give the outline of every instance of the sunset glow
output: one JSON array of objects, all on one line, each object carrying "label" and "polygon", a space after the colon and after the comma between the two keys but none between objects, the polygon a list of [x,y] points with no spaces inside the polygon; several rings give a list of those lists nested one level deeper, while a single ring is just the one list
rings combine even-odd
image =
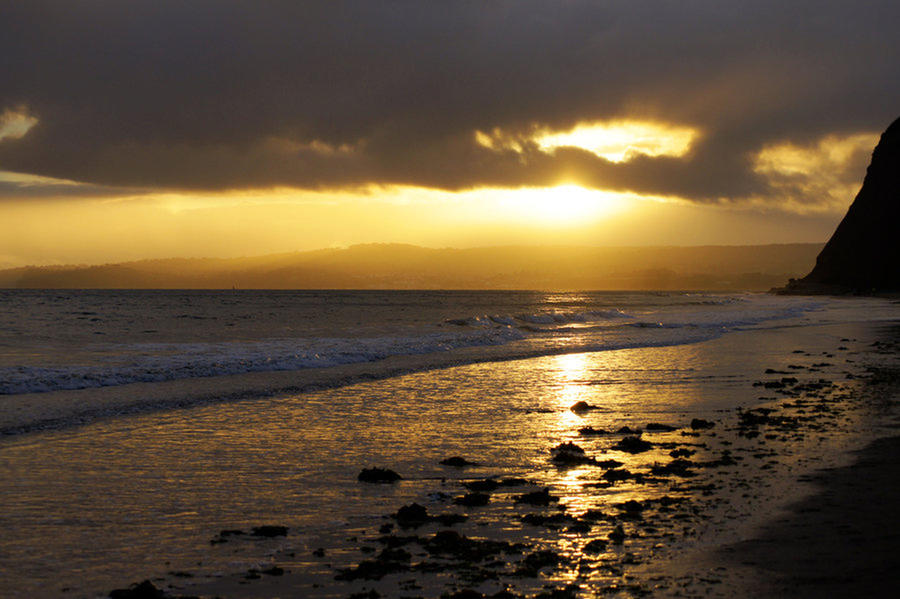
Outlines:
[{"label": "sunset glow", "polygon": [[616,121],[604,123],[580,124],[569,131],[553,132],[547,131],[536,137],[537,144],[546,151],[561,147],[574,147],[584,149],[612,162],[625,162],[637,155],[656,156],[681,156],[688,152],[698,132],[688,127],[678,127],[655,123],[636,121]]}]

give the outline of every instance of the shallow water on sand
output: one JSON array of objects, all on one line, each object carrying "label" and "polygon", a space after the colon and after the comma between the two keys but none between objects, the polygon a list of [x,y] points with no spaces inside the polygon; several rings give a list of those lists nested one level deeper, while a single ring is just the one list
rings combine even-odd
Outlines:
[{"label": "shallow water on sand", "polygon": [[[806,376],[840,379],[872,337],[866,325],[794,326],[735,333],[723,339],[686,345],[561,355],[451,368],[285,398],[240,402],[122,418],[81,427],[7,439],[0,446],[0,531],[0,592],[7,597],[92,597],[147,577],[162,577],[158,585],[202,582],[274,561],[297,572],[309,571],[308,581],[290,583],[316,596],[347,596],[346,588],[332,582],[334,571],[308,556],[313,548],[326,546],[330,562],[353,561],[345,538],[374,532],[400,506],[415,499],[433,512],[457,509],[438,493],[461,494],[457,479],[490,476],[522,476],[548,487],[572,513],[677,492],[689,497],[700,493],[622,483],[611,487],[594,486],[603,470],[590,467],[561,470],[549,466],[550,447],[571,439],[601,459],[616,458],[635,470],[670,459],[662,449],[635,456],[609,449],[615,437],[582,438],[577,430],[585,425],[606,429],[660,422],[683,428],[693,418],[733,422],[736,408],[760,406],[760,389],[751,386],[767,368],[782,369],[798,362],[810,367],[849,336],[844,353]],[[518,540],[545,538],[546,533],[505,517],[524,513],[509,501],[486,507],[485,529],[504,531]],[[266,523],[290,526],[289,537],[209,544],[221,529],[247,529]],[[782,460],[799,466],[851,439],[837,435],[795,449]],[[394,486],[360,484],[355,480],[360,468],[385,465],[401,473],[405,480]],[[672,529],[628,550],[645,560],[675,542]],[[696,457],[717,457],[724,434],[720,423]],[[439,460],[458,454],[485,465],[464,471],[439,465]],[[866,431],[863,413],[849,411],[842,416],[841,430]],[[685,442],[677,432],[644,434],[656,442]],[[580,400],[599,408],[579,415],[568,409]],[[577,535],[561,544],[578,553]],[[311,590],[312,581],[333,586]],[[254,596],[251,584],[240,592]]]}]

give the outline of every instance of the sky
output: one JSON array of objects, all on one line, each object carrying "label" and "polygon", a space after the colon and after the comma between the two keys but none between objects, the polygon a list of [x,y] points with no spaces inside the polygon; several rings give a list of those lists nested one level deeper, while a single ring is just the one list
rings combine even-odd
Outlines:
[{"label": "sky", "polygon": [[0,267],[34,264],[111,262],[149,257],[250,255],[377,242],[404,242],[436,248],[520,244],[644,245],[744,244],[825,241],[856,194],[878,136],[900,113],[900,3],[847,1],[513,2],[144,0],[0,1]]}]

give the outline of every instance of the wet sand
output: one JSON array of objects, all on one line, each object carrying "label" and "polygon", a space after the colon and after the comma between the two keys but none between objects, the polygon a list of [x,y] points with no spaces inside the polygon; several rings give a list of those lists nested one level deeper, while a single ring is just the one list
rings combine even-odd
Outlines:
[{"label": "wet sand", "polygon": [[755,590],[746,589],[745,596],[786,597],[878,597],[896,594],[900,580],[900,519],[896,516],[900,501],[900,437],[878,439],[859,453],[857,459],[851,466],[821,471],[809,480],[819,489],[817,493],[791,506],[789,514],[764,526],[758,537],[723,548],[719,553],[722,563],[743,570],[747,586],[753,581]]}]

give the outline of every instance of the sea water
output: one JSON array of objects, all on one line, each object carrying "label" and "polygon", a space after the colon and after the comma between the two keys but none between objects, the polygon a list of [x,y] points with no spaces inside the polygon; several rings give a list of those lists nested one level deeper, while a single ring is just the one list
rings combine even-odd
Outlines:
[{"label": "sea water", "polygon": [[[308,596],[347,596],[344,587],[331,588],[334,571],[310,555],[314,548],[327,547],[329,564],[352,563],[346,539],[371,535],[398,506],[417,500],[434,512],[453,508],[446,498],[460,492],[452,481],[461,476],[523,476],[550,487],[574,513],[644,496],[645,490],[627,485],[595,489],[596,471],[581,469],[559,471],[549,467],[549,449],[561,441],[576,441],[592,452],[608,452],[606,439],[584,440],[577,431],[586,424],[605,430],[660,421],[682,426],[694,417],[716,420],[759,401],[753,384],[767,368],[784,369],[795,362],[824,363],[822,356],[843,342],[847,358],[833,359],[814,376],[841,377],[870,346],[873,325],[896,320],[896,306],[884,301],[686,293],[378,292],[15,292],[3,292],[1,407],[12,410],[22,392],[86,389],[131,383],[377,361],[383,357],[492,348],[489,361],[297,395],[226,403],[102,420],[82,425],[0,439],[0,593],[10,597],[93,597],[148,577],[163,584],[208,581],[273,562],[308,575],[293,593]],[[248,529],[263,523],[290,526],[286,539],[210,544],[221,529]],[[503,516],[515,508],[496,502],[489,524],[516,539],[539,542],[542,532]],[[355,478],[361,468],[375,465],[395,468],[406,481],[391,487],[361,485]],[[463,455],[485,465],[468,475],[438,464],[450,455]],[[783,447],[783,460],[802,465],[812,450]],[[654,545],[628,547],[639,559],[654,560]],[[863,430],[862,416],[847,415],[844,430]],[[598,408],[580,416],[569,409],[579,400]],[[633,469],[661,456],[626,457]],[[578,535],[563,535],[561,544],[577,548]],[[525,352],[535,357],[496,362]]]},{"label": "sea water", "polygon": [[[0,395],[98,387],[266,371],[285,371],[376,361],[387,357],[446,352],[461,348],[509,346],[509,356],[526,350],[533,354],[603,350],[691,343],[714,338],[737,328],[815,312],[824,302],[807,298],[778,298],[762,294],[728,295],[693,293],[574,293],[429,291],[52,291],[0,290]],[[492,360],[504,355],[494,350]]]}]

